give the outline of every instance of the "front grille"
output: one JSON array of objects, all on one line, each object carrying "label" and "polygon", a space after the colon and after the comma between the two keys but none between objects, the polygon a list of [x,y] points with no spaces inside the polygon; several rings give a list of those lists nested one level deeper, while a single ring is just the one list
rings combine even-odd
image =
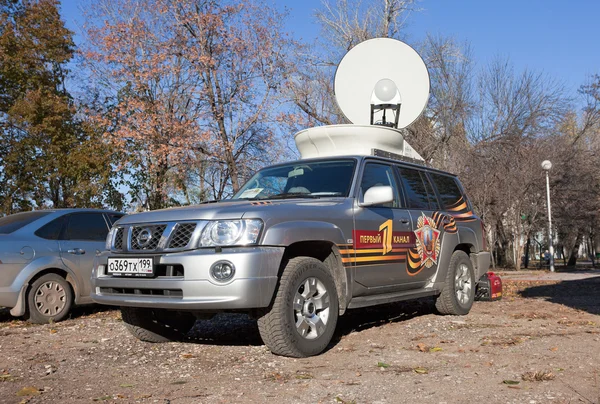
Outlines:
[{"label": "front grille", "polygon": [[131,288],[100,287],[99,289],[101,294],[108,295],[117,295],[148,296],[159,296],[171,298],[183,298],[183,293],[181,289],[153,289]]},{"label": "front grille", "polygon": [[175,248],[183,248],[187,246],[196,227],[196,223],[179,223],[176,227],[169,243],[168,248],[174,249]]},{"label": "front grille", "polygon": [[116,250],[123,250],[124,248],[123,244],[124,238],[124,229],[122,228],[118,228],[115,237],[114,242],[114,246]]},{"label": "front grille", "polygon": [[168,222],[143,224],[139,223],[130,225],[126,224],[119,226],[114,234],[111,250],[120,253],[125,253],[129,252],[139,254],[182,251],[191,248],[197,237],[207,222],[203,220],[195,221],[186,220],[181,222]]},{"label": "front grille", "polygon": [[[131,227],[131,249],[134,250],[145,250],[143,251],[155,250],[166,227],[165,223],[160,225],[137,226]],[[149,238],[144,239],[143,236],[149,236]]]}]

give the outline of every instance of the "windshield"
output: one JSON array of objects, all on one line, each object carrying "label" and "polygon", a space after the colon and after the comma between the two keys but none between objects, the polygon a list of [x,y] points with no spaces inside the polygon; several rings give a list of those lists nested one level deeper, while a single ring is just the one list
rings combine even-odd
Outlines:
[{"label": "windshield", "polygon": [[29,212],[19,213],[0,218],[0,234],[9,234],[25,226],[46,215],[50,213],[46,211],[33,211]]},{"label": "windshield", "polygon": [[279,199],[300,197],[307,198],[314,198],[335,196],[336,197],[347,197],[351,186],[355,164],[355,160],[338,160],[335,161],[297,162],[286,165],[263,169],[255,174],[238,192],[232,199]]}]

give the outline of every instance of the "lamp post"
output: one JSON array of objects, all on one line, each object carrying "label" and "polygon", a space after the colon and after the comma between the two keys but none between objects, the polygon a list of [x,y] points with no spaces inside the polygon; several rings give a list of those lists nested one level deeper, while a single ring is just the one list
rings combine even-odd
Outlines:
[{"label": "lamp post", "polygon": [[549,263],[551,272],[555,272],[554,263],[554,253],[552,233],[551,209],[550,198],[549,173],[549,171],[552,167],[552,163],[548,160],[544,160],[541,165],[546,174],[546,183],[547,199],[548,221],[548,231],[549,247],[550,259]]}]

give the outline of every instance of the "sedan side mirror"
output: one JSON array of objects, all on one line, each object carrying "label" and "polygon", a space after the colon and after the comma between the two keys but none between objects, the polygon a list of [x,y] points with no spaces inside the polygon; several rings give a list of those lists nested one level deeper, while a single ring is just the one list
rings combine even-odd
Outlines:
[{"label": "sedan side mirror", "polygon": [[394,200],[394,195],[392,186],[373,186],[368,189],[364,194],[363,201],[359,203],[359,206],[368,206],[379,205],[391,202]]}]

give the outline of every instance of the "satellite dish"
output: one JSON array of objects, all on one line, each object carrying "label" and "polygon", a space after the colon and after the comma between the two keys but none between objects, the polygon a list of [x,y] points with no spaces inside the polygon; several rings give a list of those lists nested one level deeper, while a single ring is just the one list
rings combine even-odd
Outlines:
[{"label": "satellite dish", "polygon": [[[376,38],[359,43],[342,58],[336,72],[334,82],[334,90],[337,102],[341,110],[348,120],[357,125],[368,125],[377,123],[398,128],[406,127],[416,120],[424,110],[428,100],[430,87],[429,73],[423,60],[415,50],[403,42],[388,38]],[[386,117],[386,110],[390,111]]]}]

